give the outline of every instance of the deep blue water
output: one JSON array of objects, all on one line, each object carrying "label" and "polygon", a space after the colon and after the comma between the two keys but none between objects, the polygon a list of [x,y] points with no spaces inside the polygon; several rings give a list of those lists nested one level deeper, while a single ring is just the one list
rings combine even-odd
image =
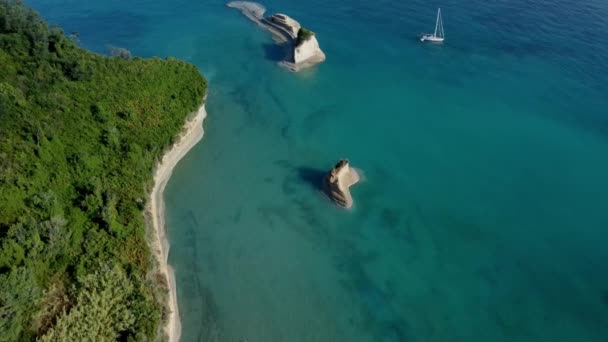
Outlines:
[{"label": "deep blue water", "polygon": [[[608,2],[597,0],[402,1],[272,0],[262,3],[271,11],[287,12],[315,32],[328,61],[296,75],[276,66],[277,49],[268,35],[222,1],[28,1],[49,20],[78,33],[83,46],[105,54],[109,46],[126,47],[139,56],[173,56],[195,63],[210,81],[205,139],[176,168],[165,194],[171,243],[170,263],[175,267],[184,341],[608,341],[608,40]],[[356,207],[348,212],[334,206],[318,192],[319,178],[342,156],[364,172],[366,180],[352,188]],[[441,5],[447,41],[442,45],[421,45],[416,34],[433,29],[436,8]]]}]

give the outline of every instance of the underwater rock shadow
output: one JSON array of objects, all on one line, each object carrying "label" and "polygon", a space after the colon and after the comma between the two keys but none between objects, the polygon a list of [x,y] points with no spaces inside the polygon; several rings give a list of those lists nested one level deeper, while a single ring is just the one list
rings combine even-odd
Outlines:
[{"label": "underwater rock shadow", "polygon": [[280,45],[274,44],[263,44],[262,46],[264,53],[265,58],[271,61],[276,62],[280,62],[286,60],[289,51],[289,47],[284,44]]},{"label": "underwater rock shadow", "polygon": [[319,191],[324,192],[323,184],[323,180],[327,172],[323,170],[307,167],[298,167],[297,170],[298,178],[302,181],[307,184],[315,190]]}]

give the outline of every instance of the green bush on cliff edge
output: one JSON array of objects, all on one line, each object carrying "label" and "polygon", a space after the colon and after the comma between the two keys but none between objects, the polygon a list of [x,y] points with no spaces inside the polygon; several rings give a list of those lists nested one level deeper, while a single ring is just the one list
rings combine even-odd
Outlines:
[{"label": "green bush on cliff edge", "polygon": [[49,28],[37,14],[17,0],[0,0],[0,341],[135,340],[153,340],[158,336],[165,311],[166,286],[160,277],[152,272],[154,263],[145,237],[146,232],[143,212],[152,180],[151,168],[180,131],[187,115],[198,108],[206,91],[206,81],[193,65],[173,59],[109,58],[81,49],[58,28]]},{"label": "green bush on cliff edge", "polygon": [[311,31],[303,27],[301,27],[298,32],[296,45],[298,46],[302,44],[304,42],[308,40],[313,36],[314,36],[314,32]]}]

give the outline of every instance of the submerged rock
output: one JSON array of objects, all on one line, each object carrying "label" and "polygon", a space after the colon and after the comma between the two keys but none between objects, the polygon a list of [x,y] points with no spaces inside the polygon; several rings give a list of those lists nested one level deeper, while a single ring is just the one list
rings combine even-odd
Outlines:
[{"label": "submerged rock", "polygon": [[354,169],[350,168],[348,160],[342,158],[331,170],[324,179],[324,188],[330,198],[339,205],[345,208],[350,208],[353,204],[353,200],[349,190],[351,186],[359,182],[360,177]]}]

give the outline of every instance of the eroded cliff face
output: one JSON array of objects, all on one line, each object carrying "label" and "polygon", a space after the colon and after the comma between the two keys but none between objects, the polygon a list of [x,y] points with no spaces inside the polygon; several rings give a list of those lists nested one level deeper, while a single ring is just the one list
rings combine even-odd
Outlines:
[{"label": "eroded cliff face", "polygon": [[282,45],[287,45],[290,50],[286,55],[284,60],[278,64],[294,72],[316,65],[326,60],[325,55],[320,48],[316,37],[313,35],[298,45],[298,36],[301,26],[299,22],[284,14],[278,13],[264,18],[266,9],[259,4],[253,2],[241,1],[234,1],[227,4],[228,7],[235,8],[239,10],[246,16],[257,24],[269,31],[272,35],[276,43]]},{"label": "eroded cliff face", "polygon": [[325,59],[325,55],[321,50],[318,41],[314,35],[307,40],[303,42],[299,45],[295,47],[294,52],[294,64],[300,64],[312,59],[315,59],[315,63],[321,61]]},{"label": "eroded cliff face", "polygon": [[324,180],[324,187],[327,194],[335,203],[344,208],[351,208],[353,204],[353,200],[349,190],[350,187],[359,182],[360,177],[354,169],[350,168],[348,160],[342,159],[337,163],[327,175]]}]

